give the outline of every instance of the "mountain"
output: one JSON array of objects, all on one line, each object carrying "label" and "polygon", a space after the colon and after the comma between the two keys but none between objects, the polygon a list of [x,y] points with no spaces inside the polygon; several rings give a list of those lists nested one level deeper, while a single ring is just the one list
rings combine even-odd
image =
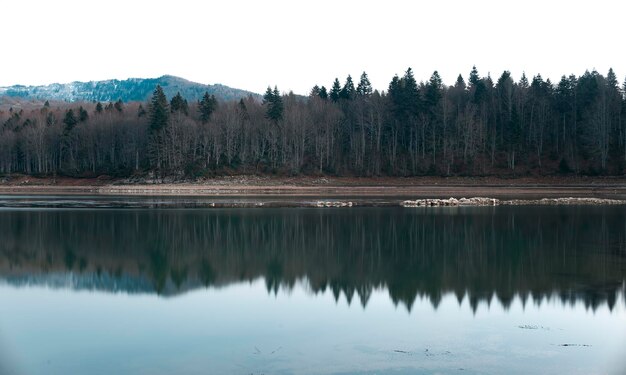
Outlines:
[{"label": "mountain", "polygon": [[105,102],[121,100],[125,102],[136,101],[144,101],[149,98],[157,85],[162,87],[167,97],[171,98],[178,92],[189,101],[199,100],[206,91],[222,101],[234,100],[251,95],[260,98],[259,94],[226,86],[221,84],[207,85],[193,82],[174,76],[166,75],[158,78],[132,78],[125,80],[114,80],[82,82],[75,82],[64,84],[57,83],[41,86],[29,86],[17,85],[6,87],[0,87],[0,96],[30,100],[55,100],[71,102],[78,101],[96,101]]}]

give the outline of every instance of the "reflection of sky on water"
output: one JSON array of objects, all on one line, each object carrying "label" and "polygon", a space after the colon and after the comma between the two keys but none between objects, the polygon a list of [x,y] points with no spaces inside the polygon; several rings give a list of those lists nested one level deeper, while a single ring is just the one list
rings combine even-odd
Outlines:
[{"label": "reflection of sky on water", "polygon": [[537,304],[530,300],[523,308],[519,297],[505,310],[500,303],[481,302],[474,314],[466,298],[460,305],[453,294],[446,294],[436,309],[426,298],[417,298],[410,313],[404,306],[394,306],[385,290],[374,289],[365,310],[357,303],[348,304],[344,297],[336,303],[331,292],[313,294],[299,283],[289,291],[268,294],[263,279],[250,283],[240,283],[217,289],[195,290],[173,298],[164,298],[154,295],[133,295],[0,285],[0,360],[13,362],[19,374],[83,373],[96,374],[199,374],[216,373],[267,374],[271,373],[320,374],[382,372],[404,369],[406,373],[441,371],[445,373],[485,373],[617,373],[624,368],[620,361],[626,349],[626,309],[623,299],[610,311],[606,304],[592,310],[580,303],[563,305],[557,298]]}]

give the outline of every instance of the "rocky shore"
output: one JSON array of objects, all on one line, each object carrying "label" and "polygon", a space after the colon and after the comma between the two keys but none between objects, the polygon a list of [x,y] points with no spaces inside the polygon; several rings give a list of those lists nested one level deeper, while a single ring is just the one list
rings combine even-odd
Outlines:
[{"label": "rocky shore", "polygon": [[478,197],[470,198],[429,199],[405,200],[400,204],[404,207],[430,207],[453,206],[486,206],[509,205],[621,205],[626,204],[626,200],[609,199],[599,198],[577,198],[573,197],[561,198],[523,199],[502,200],[494,198]]}]

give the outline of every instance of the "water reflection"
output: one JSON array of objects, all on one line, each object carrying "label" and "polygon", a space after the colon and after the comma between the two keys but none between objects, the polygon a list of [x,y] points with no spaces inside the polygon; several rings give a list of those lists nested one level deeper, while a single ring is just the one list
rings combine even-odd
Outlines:
[{"label": "water reflection", "polygon": [[428,298],[436,308],[446,293],[454,293],[460,304],[466,297],[474,312],[479,303],[497,300],[507,309],[517,296],[524,303],[556,298],[565,303],[581,302],[593,310],[605,303],[612,310],[623,289],[626,270],[626,214],[621,207],[491,207],[481,208],[404,209],[400,208],[335,209],[109,210],[0,210],[0,277],[14,285],[42,284],[54,287],[133,293],[156,293],[163,296],[175,296],[197,288],[217,287],[264,278],[268,293],[290,290],[303,279],[312,293],[331,292],[336,300],[344,297],[350,305],[357,300],[365,308],[374,289],[385,289],[393,302],[411,309],[417,298]]}]

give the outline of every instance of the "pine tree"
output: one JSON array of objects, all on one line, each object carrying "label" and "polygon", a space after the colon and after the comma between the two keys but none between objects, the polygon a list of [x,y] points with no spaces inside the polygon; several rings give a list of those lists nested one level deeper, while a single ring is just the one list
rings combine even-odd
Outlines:
[{"label": "pine tree", "polygon": [[525,74],[525,72],[523,72],[523,73],[518,84],[521,87],[519,88],[525,89],[529,88],[529,82]]},{"label": "pine tree", "polygon": [[150,131],[159,131],[165,128],[167,125],[169,117],[169,111],[167,99],[160,85],[157,85],[156,89],[155,89],[151,100],[149,109],[150,113]]},{"label": "pine tree", "polygon": [[504,86],[508,87],[511,83],[512,86],[512,81],[511,74],[509,71],[505,70],[500,77],[497,82],[497,87],[499,88],[503,88]]},{"label": "pine tree", "polygon": [[118,112],[118,113],[122,113],[123,111],[123,103],[121,99],[118,99],[113,106]]},{"label": "pine tree", "polygon": [[487,78],[484,79],[484,83],[487,90],[488,91],[493,89],[494,88],[494,84],[492,79],[490,75],[490,73],[488,73]]},{"label": "pine tree", "polygon": [[562,114],[566,113],[569,110],[571,110],[570,105],[570,98],[573,93],[571,86],[571,82],[564,74],[557,85],[555,93],[555,99],[556,109]]},{"label": "pine tree", "polygon": [[437,71],[434,71],[427,85],[425,96],[426,103],[430,108],[437,106],[443,95],[443,85],[442,80]]},{"label": "pine tree", "polygon": [[331,101],[336,102],[339,100],[340,96],[341,89],[341,85],[337,77],[333,83],[329,96],[331,100]]},{"label": "pine tree", "polygon": [[514,84],[513,80],[509,71],[504,71],[498,80],[496,86],[496,100],[499,104],[497,114],[500,127],[501,137],[506,148],[508,165],[511,170],[514,166],[513,161],[513,157],[519,138],[519,129],[518,125],[519,121],[516,121],[516,109],[513,104]]},{"label": "pine tree", "polygon": [[164,157],[165,153],[165,130],[169,121],[169,108],[167,99],[160,85],[157,85],[152,96],[149,107],[149,130],[148,152],[151,163],[156,169],[157,173],[161,175],[165,159]]},{"label": "pine tree", "polygon": [[[496,87],[497,95],[496,99],[499,104],[500,110],[498,114],[506,119],[506,122],[510,122],[511,118],[512,110],[512,100],[514,83],[510,72],[505,70],[500,77],[497,82]],[[505,120],[502,120],[503,124]]]},{"label": "pine tree", "polygon": [[265,93],[263,97],[263,104],[268,104],[272,102],[273,100],[273,96],[274,94],[272,88],[269,86],[268,86]]},{"label": "pine tree", "polygon": [[95,112],[99,114],[100,113],[102,113],[103,109],[103,107],[101,103],[99,101],[96,105],[95,110]]},{"label": "pine tree", "polygon": [[607,86],[608,86],[610,90],[614,90],[619,91],[619,83],[615,74],[612,68],[610,68],[607,74],[606,80],[607,82]]},{"label": "pine tree", "polygon": [[64,134],[68,134],[75,126],[78,122],[78,120],[75,115],[73,110],[69,108],[66,112],[63,122],[65,125],[64,130]]},{"label": "pine tree", "polygon": [[319,97],[320,91],[320,87],[317,85],[315,85],[311,90],[309,94],[309,97],[313,98],[314,97]]},{"label": "pine tree", "polygon": [[87,121],[87,120],[89,116],[86,110],[81,106],[79,108],[79,122],[83,122]]},{"label": "pine tree", "polygon": [[202,123],[207,124],[211,116],[217,107],[217,101],[214,95],[210,95],[206,91],[199,104],[200,118]]},{"label": "pine tree", "polygon": [[352,100],[354,96],[355,92],[355,89],[353,81],[350,75],[348,75],[346,79],[346,81],[343,87],[340,91],[339,94],[339,98],[341,99],[348,100]]},{"label": "pine tree", "polygon": [[322,86],[320,89],[319,93],[319,97],[324,100],[327,100],[328,98],[328,94],[327,90],[325,86]]},{"label": "pine tree", "polygon": [[481,103],[485,99],[487,91],[486,89],[485,82],[480,78],[477,69],[474,65],[470,73],[469,80],[469,87],[471,95],[472,101],[475,103]]},{"label": "pine tree", "polygon": [[249,115],[247,107],[243,98],[241,98],[239,102],[238,109],[239,115],[242,122],[244,121],[248,121],[250,116]]},{"label": "pine tree", "polygon": [[284,108],[283,100],[281,95],[276,86],[275,85],[274,92],[274,114],[273,119],[277,121],[282,119],[283,118]]},{"label": "pine tree", "polygon": [[359,84],[357,86],[356,92],[358,96],[370,96],[372,93],[372,87],[366,72],[363,72],[360,78]]},{"label": "pine tree", "polygon": [[398,75],[394,75],[389,85],[388,90],[388,96],[390,100],[391,106],[391,110],[395,117],[400,117],[402,114],[402,91],[400,79]]},{"label": "pine tree", "polygon": [[419,112],[421,105],[420,95],[416,80],[413,75],[412,69],[409,67],[405,73],[401,81],[402,92],[401,94],[402,106],[406,115],[417,116]]},{"label": "pine tree", "polygon": [[459,74],[455,83],[455,85],[454,87],[460,90],[465,91],[466,89],[466,85],[464,80],[461,74]]},{"label": "pine tree", "polygon": [[185,115],[188,115],[188,105],[187,100],[182,97],[179,91],[177,94],[171,99],[170,103],[170,107],[171,113],[181,112]]},{"label": "pine tree", "polygon": [[271,120],[275,122],[279,121],[283,118],[283,114],[284,108],[282,97],[276,86],[273,91],[270,87],[268,87],[264,96],[263,104],[266,106],[266,117]]},{"label": "pine tree", "polygon": [[469,76],[469,82],[470,86],[476,86],[480,81],[480,77],[477,70],[476,66],[474,65],[472,68],[472,69]]},{"label": "pine tree", "polygon": [[610,68],[606,78],[607,94],[607,106],[605,110],[610,135],[609,140],[612,155],[616,155],[618,151],[618,145],[622,143],[620,137],[623,130],[621,130],[622,118],[621,114],[622,100],[622,94],[617,77],[612,68]]}]

